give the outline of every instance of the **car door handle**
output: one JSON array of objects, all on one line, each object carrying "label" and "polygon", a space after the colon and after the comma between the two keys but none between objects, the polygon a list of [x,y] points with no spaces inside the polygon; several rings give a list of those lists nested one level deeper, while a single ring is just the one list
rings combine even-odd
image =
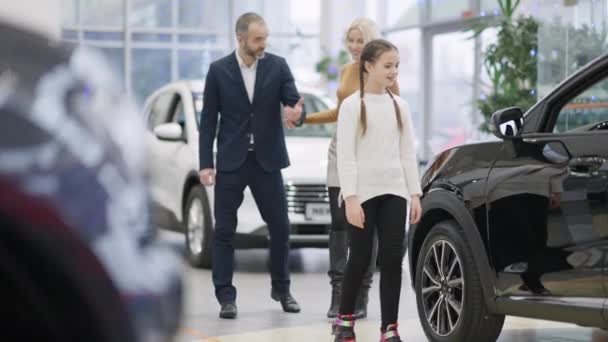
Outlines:
[{"label": "car door handle", "polygon": [[573,158],[570,162],[569,167],[571,175],[576,176],[590,177],[594,173],[596,172],[602,167],[606,160],[604,158],[596,157],[581,157],[577,158]]}]

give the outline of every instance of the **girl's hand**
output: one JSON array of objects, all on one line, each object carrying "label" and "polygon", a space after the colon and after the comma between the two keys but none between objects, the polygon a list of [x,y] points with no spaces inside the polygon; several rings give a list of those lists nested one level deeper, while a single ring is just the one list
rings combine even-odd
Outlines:
[{"label": "girl's hand", "polygon": [[561,204],[561,193],[551,193],[550,198],[550,208],[553,209],[559,208]]},{"label": "girl's hand", "polygon": [[355,196],[349,196],[345,201],[346,216],[348,223],[358,228],[363,229],[364,227],[365,217],[362,206],[361,206],[357,197]]},{"label": "girl's hand", "polygon": [[416,224],[420,221],[422,212],[421,202],[420,201],[420,197],[417,195],[413,196],[412,196],[411,200],[410,213],[410,223],[412,224]]}]

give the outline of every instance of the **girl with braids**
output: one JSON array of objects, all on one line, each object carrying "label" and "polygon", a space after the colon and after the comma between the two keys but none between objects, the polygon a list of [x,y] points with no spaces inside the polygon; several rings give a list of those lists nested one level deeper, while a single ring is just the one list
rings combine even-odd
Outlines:
[{"label": "girl with braids", "polygon": [[[341,294],[341,288],[348,251],[348,225],[345,217],[344,208],[338,205],[339,201],[340,188],[337,168],[336,135],[334,135],[330,144],[328,154],[327,186],[329,193],[331,220],[331,225],[329,235],[329,275],[332,288],[331,301],[330,307],[327,313],[327,318],[336,318],[338,314]],[[371,20],[366,18],[358,18],[353,21],[346,31],[346,46],[352,58],[352,63],[345,65],[341,71],[339,86],[337,90],[338,107],[325,111],[308,114],[304,123],[309,124],[321,124],[332,123],[337,121],[341,103],[344,99],[357,91],[360,87],[359,74],[359,62],[362,50],[365,44],[371,40],[379,38],[380,34],[375,23]],[[367,317],[368,292],[372,284],[373,274],[376,268],[377,244],[377,239],[375,239],[368,267],[362,279],[360,289],[357,296],[354,315],[358,319]],[[399,89],[396,82],[390,88],[392,93],[399,94]]]},{"label": "girl with braids", "polygon": [[410,221],[413,225],[419,221],[421,214],[420,196],[422,192],[420,187],[409,106],[406,102],[388,89],[394,84],[398,74],[399,56],[397,48],[387,40],[377,39],[366,44],[361,54],[359,76],[360,90],[344,100],[339,110],[337,142],[338,171],[350,234],[350,253],[343,282],[339,316],[334,325],[335,342],[355,342],[353,315],[357,293],[370,259],[374,234],[378,236],[380,255],[380,296],[382,321],[381,326],[381,342],[401,342],[397,329],[398,312],[401,287],[402,261],[404,252],[403,245],[406,224],[408,201],[410,201]]}]

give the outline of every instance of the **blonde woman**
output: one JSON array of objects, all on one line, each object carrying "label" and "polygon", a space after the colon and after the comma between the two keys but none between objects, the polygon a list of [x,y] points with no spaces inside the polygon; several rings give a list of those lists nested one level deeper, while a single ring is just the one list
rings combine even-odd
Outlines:
[{"label": "blonde woman", "polygon": [[[328,273],[332,289],[331,303],[327,314],[327,318],[334,318],[338,315],[341,293],[341,286],[347,259],[348,247],[348,227],[343,206],[338,206],[338,197],[340,193],[340,187],[337,168],[337,141],[335,133],[329,146],[328,157],[327,184],[329,194],[332,221],[329,236],[330,268]],[[343,100],[360,89],[359,64],[362,51],[365,44],[372,40],[381,37],[375,22],[366,18],[358,18],[352,22],[346,31],[345,38],[345,45],[352,58],[352,62],[342,67],[337,94],[338,104],[336,108],[321,112],[309,114],[306,119],[305,124],[318,124],[333,123],[337,121],[340,106]],[[359,319],[367,316],[368,293],[372,283],[372,278],[376,265],[377,243],[376,238],[369,266],[364,276],[357,298],[354,316]],[[395,82],[390,88],[391,92],[398,95],[400,90]]]}]

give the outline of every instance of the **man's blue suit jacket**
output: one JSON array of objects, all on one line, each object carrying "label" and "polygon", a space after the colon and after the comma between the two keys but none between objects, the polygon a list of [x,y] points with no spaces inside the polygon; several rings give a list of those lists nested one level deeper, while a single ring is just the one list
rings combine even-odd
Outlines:
[{"label": "man's blue suit jacket", "polygon": [[[199,133],[199,155],[200,169],[216,168],[218,172],[237,170],[245,161],[250,147],[248,133],[253,132],[255,143],[256,158],[264,170],[271,172],[288,167],[290,163],[285,142],[282,116],[282,105],[294,106],[300,98],[292,74],[284,58],[268,53],[258,61],[253,101],[250,103],[235,52],[211,63],[206,79]],[[217,160],[214,166],[213,144],[217,134]]]}]

